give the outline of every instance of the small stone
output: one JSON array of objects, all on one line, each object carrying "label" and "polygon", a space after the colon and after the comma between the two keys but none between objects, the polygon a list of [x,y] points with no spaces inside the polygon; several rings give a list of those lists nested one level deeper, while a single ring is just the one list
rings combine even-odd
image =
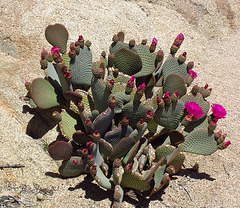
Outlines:
[{"label": "small stone", "polygon": [[37,195],[37,201],[42,201],[44,197],[43,194],[39,193]]}]

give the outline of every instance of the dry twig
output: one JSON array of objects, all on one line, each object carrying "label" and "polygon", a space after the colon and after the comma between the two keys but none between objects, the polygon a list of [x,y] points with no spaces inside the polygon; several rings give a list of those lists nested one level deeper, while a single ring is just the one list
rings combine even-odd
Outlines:
[{"label": "dry twig", "polygon": [[0,169],[9,168],[20,168],[25,167],[25,165],[19,164],[14,164],[12,165],[9,164],[5,165],[0,165]]}]

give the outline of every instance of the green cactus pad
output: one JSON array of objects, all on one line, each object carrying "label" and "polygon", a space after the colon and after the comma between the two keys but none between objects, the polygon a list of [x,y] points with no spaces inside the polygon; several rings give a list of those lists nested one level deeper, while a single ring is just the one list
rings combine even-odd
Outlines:
[{"label": "green cactus pad", "polygon": [[140,144],[140,140],[137,142],[136,142],[134,146],[130,149],[125,157],[124,156],[123,163],[125,165],[131,163],[132,163],[134,158],[137,153],[137,152],[139,149]]},{"label": "green cactus pad", "polygon": [[86,161],[85,161],[80,157],[74,156],[69,159],[71,160],[64,160],[59,168],[59,172],[61,176],[66,177],[75,177],[81,174],[82,173],[86,172],[85,167],[86,169]]},{"label": "green cactus pad", "polygon": [[136,142],[132,137],[128,137],[121,139],[119,143],[117,144],[113,150],[112,154],[110,158],[113,162],[116,158],[120,158],[126,154],[132,147]]},{"label": "green cactus pad", "polygon": [[50,25],[46,28],[45,32],[45,36],[47,40],[51,45],[55,47],[59,47],[59,51],[63,54],[66,52],[68,37],[69,36],[68,33],[67,29],[62,25],[60,24],[56,24],[54,25]]},{"label": "green cactus pad", "polygon": [[64,62],[64,66],[65,64],[69,70],[70,64],[71,59],[67,53],[66,53],[62,55],[62,58]]},{"label": "green cactus pad", "polygon": [[118,43],[112,43],[109,50],[110,53],[114,53],[115,55],[115,52],[122,48],[126,48],[132,51],[136,52],[138,51],[134,48],[136,47],[134,47],[130,49],[129,45],[124,43],[120,41],[116,42]]},{"label": "green cactus pad", "polygon": [[183,146],[182,147],[182,151],[187,152],[203,155],[209,155],[213,153],[217,150],[217,143],[215,139],[214,140],[214,135],[213,133],[209,133],[208,128],[198,128],[188,134],[185,138],[185,142],[179,145]]},{"label": "green cactus pad", "polygon": [[123,117],[128,116],[129,120],[129,123],[131,127],[135,127],[138,122],[142,119],[145,119],[148,112],[148,110],[152,110],[151,108],[140,103],[135,103],[131,102],[125,105],[124,106],[122,111],[122,115]]},{"label": "green cactus pad", "polygon": [[155,120],[151,120],[148,122],[148,126],[147,127],[149,131],[152,135],[156,133],[158,125]]},{"label": "green cactus pad", "polygon": [[73,147],[72,146],[70,143],[62,141],[57,141],[48,148],[48,151],[51,157],[55,160],[69,160],[72,154]]},{"label": "green cactus pad", "polygon": [[53,86],[47,81],[46,80],[41,78],[36,78],[38,79],[33,80],[30,91],[31,95],[31,97],[36,105],[40,108],[45,109],[46,109],[57,106],[63,104],[63,97],[57,93]]},{"label": "green cactus pad", "polygon": [[107,189],[113,189],[114,185],[114,183],[107,178],[104,174],[101,169],[97,164],[96,167],[96,175],[94,176],[91,172],[90,170],[90,172],[96,181],[99,185],[101,187]]},{"label": "green cactus pad", "polygon": [[114,148],[117,145],[122,138],[127,137],[133,132],[133,129],[128,125],[129,126],[125,127],[120,126],[117,128],[111,131],[108,131],[105,135],[105,137],[104,137],[106,141],[108,141]]},{"label": "green cactus pad", "polygon": [[177,74],[173,73],[171,74],[169,74],[166,79],[163,86],[163,92],[165,93],[169,91],[170,91],[171,94],[176,93],[174,92],[179,91],[179,96],[181,97],[186,94],[187,90],[187,87],[185,86],[184,79],[182,78],[183,77]]},{"label": "green cactus pad", "polygon": [[184,107],[185,109],[184,103],[180,101],[176,102],[174,102],[167,106],[166,105],[163,109],[159,107],[155,113],[154,119],[156,122],[158,124],[164,127],[169,129],[173,129],[177,128],[178,125],[184,112]]},{"label": "green cactus pad", "polygon": [[129,49],[125,48],[122,48],[115,52],[115,67],[119,69],[119,71],[129,75],[130,76],[134,75],[142,69],[142,62],[141,58],[138,54],[134,52]]},{"label": "green cactus pad", "polygon": [[86,47],[82,48],[84,49],[81,48],[79,53],[80,54],[76,56],[75,59],[71,60],[70,68],[71,70],[72,75],[71,82],[74,85],[79,85],[85,88],[86,86],[86,88],[90,87],[91,83],[92,75],[92,54],[91,50]]},{"label": "green cactus pad", "polygon": [[103,158],[107,158],[111,156],[113,149],[112,145],[105,140],[104,139],[100,139],[99,142],[99,148],[100,154],[101,154]]},{"label": "green cactus pad", "polygon": [[[117,105],[114,110],[115,110],[116,115],[117,113],[121,113],[122,111],[122,109],[123,105],[129,102],[130,102],[131,98],[131,95],[124,94],[126,93],[124,92],[120,92],[112,94],[116,99],[117,101]],[[109,99],[110,101],[110,98]]]},{"label": "green cactus pad", "polygon": [[98,115],[94,121],[92,127],[95,132],[97,130],[101,136],[104,136],[107,131],[111,125],[112,124],[112,120],[115,114],[114,111],[114,109],[111,109],[109,106],[105,111]]},{"label": "green cactus pad", "polygon": [[[162,145],[160,146],[156,149],[155,155],[156,153],[155,161],[158,161],[164,157],[167,158],[174,150],[176,148],[170,145]],[[167,162],[167,160],[165,160],[164,164],[168,163]]]},{"label": "green cactus pad", "polygon": [[185,158],[184,154],[181,151],[181,147],[177,148],[172,147],[174,146],[166,145],[161,145],[163,146],[159,146],[156,150],[156,156],[155,160],[157,161],[164,157],[168,159],[165,162],[165,163],[167,166],[172,165],[175,169],[176,173],[177,172],[180,170]]},{"label": "green cactus pad", "polygon": [[80,94],[82,97],[82,102],[84,106],[84,110],[87,114],[91,114],[95,109],[94,103],[93,99],[89,93],[85,91],[80,89],[76,89],[75,92]]},{"label": "green cactus pad", "polygon": [[177,59],[175,58],[171,55],[169,55],[168,59],[165,61],[162,67],[162,72],[164,81],[165,83],[166,78],[171,74],[176,73],[174,74],[178,74],[183,77],[185,83],[187,83],[188,79],[188,75],[186,67],[186,64],[179,64]]},{"label": "green cactus pad", "polygon": [[141,71],[140,71],[133,75],[137,78],[140,77],[144,77],[149,75],[153,73],[155,70],[155,62],[156,56],[155,54],[150,52],[148,47],[145,45],[139,44],[141,45],[136,46],[137,51],[141,58],[142,62],[142,67]]},{"label": "green cactus pad", "polygon": [[78,114],[70,110],[65,110],[61,112],[62,118],[62,119],[60,123],[60,128],[63,135],[68,139],[72,139],[73,134],[78,130],[83,130],[84,128],[83,124],[82,123],[81,119]]},{"label": "green cactus pad", "polygon": [[161,189],[161,183],[166,169],[166,165],[162,165],[164,166],[159,166],[154,175],[154,183],[155,181],[154,187],[152,191],[151,195],[155,193]]},{"label": "green cactus pad", "polygon": [[135,172],[127,173],[125,172],[122,177],[121,185],[122,187],[126,187],[142,191],[146,191],[150,189],[150,185],[149,182],[147,182],[143,180],[143,176],[136,172],[135,174]]},{"label": "green cactus pad", "polygon": [[92,80],[91,89],[95,106],[96,110],[98,110],[100,113],[104,111],[108,108],[108,100],[111,93],[107,88],[106,84],[104,83],[99,79],[95,77],[93,77]]}]

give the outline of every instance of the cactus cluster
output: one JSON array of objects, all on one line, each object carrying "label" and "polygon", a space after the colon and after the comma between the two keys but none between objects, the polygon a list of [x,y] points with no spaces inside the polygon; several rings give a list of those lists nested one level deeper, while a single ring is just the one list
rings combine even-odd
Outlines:
[{"label": "cactus cluster", "polygon": [[196,84],[187,94],[187,88],[198,75],[193,70],[194,62],[185,63],[187,52],[183,53],[176,58],[176,54],[184,39],[182,32],[177,36],[172,45],[168,56],[164,62],[164,54],[162,50],[155,52],[157,44],[157,39],[153,38],[151,45],[147,46],[147,40],[143,40],[141,44],[137,45],[134,40],[130,40],[128,44],[124,43],[124,33],[120,32],[113,37],[109,50],[109,55],[103,51],[100,58],[96,63],[92,61],[91,42],[80,35],[76,42],[70,43],[70,48],[67,52],[68,31],[62,24],[56,24],[46,27],[45,34],[47,41],[53,46],[49,54],[44,48],[41,54],[40,64],[46,75],[44,79],[40,78],[24,83],[28,92],[25,98],[33,108],[47,109],[57,107],[62,111],[54,111],[53,116],[58,119],[61,132],[65,140],[57,140],[49,146],[48,151],[53,160],[63,160],[59,170],[60,175],[64,177],[75,177],[83,173],[90,173],[101,187],[114,190],[114,198],[113,207],[120,207],[122,202],[125,188],[133,189],[139,194],[148,198],[169,183],[171,175],[177,173],[182,167],[185,157],[184,152],[188,152],[203,155],[209,155],[220,149],[225,149],[231,142],[224,142],[226,135],[215,131],[217,120],[226,117],[226,110],[220,105],[212,104],[212,113],[209,113],[210,105],[206,99],[212,92],[208,85],[199,88]]}]

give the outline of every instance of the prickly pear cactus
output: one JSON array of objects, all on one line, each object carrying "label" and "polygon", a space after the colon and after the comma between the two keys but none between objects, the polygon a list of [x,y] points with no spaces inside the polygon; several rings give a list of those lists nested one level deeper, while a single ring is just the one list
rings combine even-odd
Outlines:
[{"label": "prickly pear cactus", "polygon": [[[224,142],[226,135],[221,132],[215,132],[218,120],[224,118],[227,114],[224,108],[218,104],[210,105],[207,99],[211,92],[207,85],[201,88],[195,85],[187,94],[187,89],[198,75],[193,70],[193,62],[186,63],[186,51],[176,58],[176,54],[184,39],[183,33],[178,35],[171,46],[168,58],[164,62],[164,55],[162,50],[155,52],[157,45],[157,39],[153,38],[151,44],[147,46],[147,41],[143,40],[141,44],[136,44],[134,40],[124,44],[124,33],[120,32],[113,37],[113,42],[109,49],[109,54],[102,52],[100,60],[92,62],[91,41],[85,40],[81,34],[76,42],[71,43],[67,52],[68,31],[62,24],[47,26],[45,33],[47,41],[53,46],[50,53],[43,49],[41,55],[40,64],[45,73],[45,78],[38,78],[30,82],[25,83],[27,94],[24,99],[34,108],[40,109],[59,108],[52,114],[59,122],[60,134],[65,137],[65,141],[57,141],[51,144],[48,149],[49,155],[55,160],[63,160],[58,172],[64,177],[76,177],[81,174],[90,173],[101,187],[114,190],[114,197],[113,207],[120,207],[123,199],[125,188],[135,189],[138,194],[150,197],[170,182],[170,176],[180,171],[185,159],[184,152],[205,155],[209,155],[220,149],[226,149],[230,142]],[[211,106],[212,113],[208,114]]]}]

